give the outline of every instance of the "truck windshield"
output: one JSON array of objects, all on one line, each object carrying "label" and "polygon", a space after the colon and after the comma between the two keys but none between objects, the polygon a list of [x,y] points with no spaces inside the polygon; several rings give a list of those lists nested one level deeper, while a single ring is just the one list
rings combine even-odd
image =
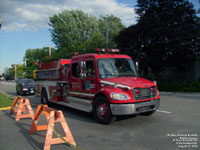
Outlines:
[{"label": "truck windshield", "polygon": [[135,77],[137,76],[137,72],[134,65],[132,60],[131,59],[123,58],[102,58],[104,59],[99,59],[97,63],[98,65],[98,69],[100,78],[103,79],[108,78],[121,77],[130,76]]}]

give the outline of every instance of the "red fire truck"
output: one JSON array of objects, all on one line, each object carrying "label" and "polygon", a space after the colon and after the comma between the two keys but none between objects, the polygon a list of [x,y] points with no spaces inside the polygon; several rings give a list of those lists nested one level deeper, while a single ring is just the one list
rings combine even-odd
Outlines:
[{"label": "red fire truck", "polygon": [[41,103],[45,104],[56,103],[77,109],[88,112],[92,112],[96,120],[100,123],[105,124],[109,124],[112,120],[114,116],[138,114],[149,115],[153,114],[159,107],[160,101],[159,91],[155,83],[140,77],[138,77],[137,71],[132,59],[129,56],[120,54],[118,49],[96,49],[97,53],[85,54],[80,55],[77,53],[73,56],[71,60],[67,59],[62,59],[58,61],[48,62],[41,64],[37,74],[37,91],[41,96]]}]

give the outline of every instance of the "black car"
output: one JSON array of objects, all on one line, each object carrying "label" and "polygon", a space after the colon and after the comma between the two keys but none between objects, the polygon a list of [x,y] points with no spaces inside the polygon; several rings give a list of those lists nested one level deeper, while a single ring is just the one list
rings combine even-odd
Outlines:
[{"label": "black car", "polygon": [[34,80],[30,79],[20,79],[16,81],[16,90],[17,94],[22,95],[22,96],[26,94],[35,94],[36,90],[36,85]]}]

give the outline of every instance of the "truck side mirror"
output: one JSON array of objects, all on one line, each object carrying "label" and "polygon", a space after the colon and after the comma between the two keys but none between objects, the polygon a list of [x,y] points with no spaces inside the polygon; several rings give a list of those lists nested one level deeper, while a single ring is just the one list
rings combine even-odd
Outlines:
[{"label": "truck side mirror", "polygon": [[86,77],[86,73],[81,73],[81,79],[85,79]]},{"label": "truck side mirror", "polygon": [[136,62],[136,70],[139,71],[139,62]]},{"label": "truck side mirror", "polygon": [[80,72],[81,79],[84,79],[86,76],[86,71],[85,73],[86,67],[86,63],[87,62],[83,61],[81,63],[81,74]]},{"label": "truck side mirror", "polygon": [[83,72],[86,68],[86,63],[87,62],[83,61],[81,63],[81,72]]}]

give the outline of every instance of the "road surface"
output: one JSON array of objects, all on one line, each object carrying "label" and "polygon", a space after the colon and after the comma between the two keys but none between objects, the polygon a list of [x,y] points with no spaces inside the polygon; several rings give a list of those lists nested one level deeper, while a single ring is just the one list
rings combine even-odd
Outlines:
[{"label": "road surface", "polygon": [[[161,104],[159,110],[151,116],[140,116],[142,115],[121,117],[109,125],[104,125],[98,124],[90,114],[62,106],[56,105],[52,107],[58,110],[62,110],[66,119],[73,136],[77,144],[77,146],[84,150],[191,150],[196,150],[200,149],[199,139],[200,135],[200,93],[171,93],[161,92]],[[20,149],[34,150],[43,149],[46,132],[42,131],[36,133],[32,135],[29,135],[30,126],[32,122],[31,119],[25,119],[15,122],[14,115],[10,116],[7,109],[3,111],[0,111],[0,150],[22,150]],[[12,96],[16,96],[16,93],[14,83],[0,82],[0,91]],[[34,112],[38,104],[40,104],[40,98],[37,96],[25,96],[28,97],[32,105]],[[60,144],[52,146],[52,149],[57,150],[71,149],[64,144]],[[40,122],[41,124],[45,124],[45,118],[41,117]],[[56,130],[62,135],[63,134],[58,126],[56,126]]]}]

